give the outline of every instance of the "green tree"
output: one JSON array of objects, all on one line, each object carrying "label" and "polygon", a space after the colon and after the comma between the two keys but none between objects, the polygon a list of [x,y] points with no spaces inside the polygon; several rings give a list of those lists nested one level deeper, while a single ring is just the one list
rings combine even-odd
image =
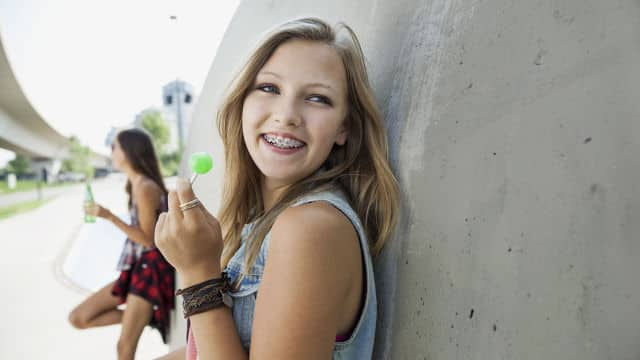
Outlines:
[{"label": "green tree", "polygon": [[70,137],[69,157],[64,160],[61,167],[62,171],[82,173],[88,177],[92,177],[94,173],[94,168],[90,164],[91,150],[87,147],[82,145],[74,135]]},{"label": "green tree", "polygon": [[177,175],[181,159],[181,151],[175,151],[173,152],[160,155],[160,160],[161,170],[164,176],[172,176]]},{"label": "green tree", "polygon": [[169,152],[166,148],[170,138],[170,130],[160,112],[156,111],[148,111],[143,115],[140,126],[150,134],[156,154],[159,160],[162,174],[164,176],[169,176],[176,175],[177,173],[181,158],[181,151]]},{"label": "green tree", "polygon": [[19,176],[29,174],[31,171],[31,163],[29,158],[23,155],[17,154],[16,153],[16,157],[12,160],[8,162],[7,168],[8,172],[14,173]]},{"label": "green tree", "polygon": [[159,111],[148,111],[143,115],[140,126],[150,134],[157,156],[161,157],[165,152],[165,148],[169,141],[170,132],[166,123]]}]

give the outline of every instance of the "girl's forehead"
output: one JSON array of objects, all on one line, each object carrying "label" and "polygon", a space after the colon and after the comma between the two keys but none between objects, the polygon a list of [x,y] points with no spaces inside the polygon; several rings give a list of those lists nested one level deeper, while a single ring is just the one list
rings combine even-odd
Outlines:
[{"label": "girl's forehead", "polygon": [[293,40],[280,45],[261,69],[258,74],[279,77],[285,80],[308,82],[329,82],[331,86],[346,89],[346,75],[343,63],[335,48],[325,43],[319,42],[299,40]]}]

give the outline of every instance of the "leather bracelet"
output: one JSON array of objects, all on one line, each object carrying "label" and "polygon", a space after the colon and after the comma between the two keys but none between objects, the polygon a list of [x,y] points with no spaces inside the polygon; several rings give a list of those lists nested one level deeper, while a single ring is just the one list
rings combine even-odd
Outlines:
[{"label": "leather bracelet", "polygon": [[227,293],[230,288],[225,272],[221,278],[211,279],[182,290],[178,290],[175,294],[183,296],[183,314],[184,318],[225,305],[231,308],[233,304],[232,297]]},{"label": "leather bracelet", "polygon": [[178,289],[174,295],[182,295],[186,293],[191,293],[208,285],[215,285],[223,283],[228,283],[228,276],[226,272],[222,272],[221,277],[217,278],[210,279],[205,281],[191,286],[184,289]]},{"label": "leather bracelet", "polygon": [[232,307],[232,302],[231,297],[220,289],[212,289],[214,290],[203,294],[200,293],[192,296],[184,297],[183,306],[183,314],[185,318],[187,318],[193,315],[219,307],[223,306]]}]

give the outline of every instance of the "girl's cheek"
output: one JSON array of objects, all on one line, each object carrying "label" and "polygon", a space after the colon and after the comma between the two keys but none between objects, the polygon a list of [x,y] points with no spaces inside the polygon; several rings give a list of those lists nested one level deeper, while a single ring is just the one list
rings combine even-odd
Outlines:
[{"label": "girl's cheek", "polygon": [[265,101],[255,97],[251,98],[247,98],[244,105],[243,110],[243,119],[250,123],[254,123],[259,121],[263,118],[268,115],[268,107]]}]

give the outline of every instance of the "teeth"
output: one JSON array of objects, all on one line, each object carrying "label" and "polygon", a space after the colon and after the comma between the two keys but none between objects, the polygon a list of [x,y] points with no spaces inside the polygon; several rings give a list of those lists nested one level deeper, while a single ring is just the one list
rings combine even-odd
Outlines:
[{"label": "teeth", "polygon": [[266,140],[273,145],[280,148],[295,148],[300,147],[304,145],[304,143],[292,139],[279,136],[272,136],[274,135],[265,134],[264,136],[265,140]]}]

